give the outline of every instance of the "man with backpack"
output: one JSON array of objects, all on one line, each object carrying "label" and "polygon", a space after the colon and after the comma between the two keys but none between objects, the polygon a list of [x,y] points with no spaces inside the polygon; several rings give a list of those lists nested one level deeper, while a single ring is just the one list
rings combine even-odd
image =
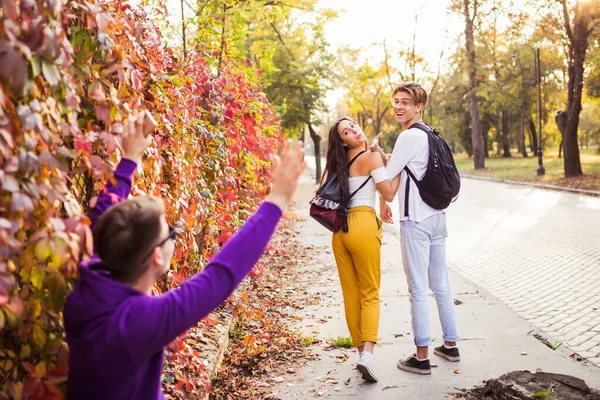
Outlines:
[{"label": "man with backpack", "polygon": [[[422,122],[423,109],[427,103],[427,93],[418,83],[406,82],[395,88],[391,97],[397,121],[402,124],[404,131],[399,135],[386,168],[389,179],[401,175],[399,193],[402,259],[410,294],[412,324],[416,353],[398,362],[397,367],[403,370],[423,375],[431,374],[431,366],[428,353],[431,342],[428,305],[428,289],[432,288],[436,300],[443,332],[444,343],[433,350],[435,354],[450,361],[459,361],[460,357],[457,345],[458,337],[454,307],[445,255],[445,242],[447,235],[446,218],[444,210],[457,195],[460,185],[460,179],[451,153],[447,145],[436,131]],[[389,205],[380,197],[380,216],[384,222],[392,223],[392,213]],[[370,149],[386,157],[380,147],[375,143]]]}]

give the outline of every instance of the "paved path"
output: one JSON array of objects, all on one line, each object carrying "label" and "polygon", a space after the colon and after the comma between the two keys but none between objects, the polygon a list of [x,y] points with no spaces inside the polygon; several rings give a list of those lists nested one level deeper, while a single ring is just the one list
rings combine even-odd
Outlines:
[{"label": "paved path", "polygon": [[[432,354],[432,361],[438,365],[429,376],[419,376],[398,370],[396,364],[399,358],[407,356],[415,350],[410,326],[409,303],[405,276],[400,261],[399,235],[394,226],[385,225],[382,250],[382,276],[380,337],[375,351],[376,367],[381,381],[376,384],[364,382],[357,371],[352,369],[359,357],[354,350],[332,349],[325,345],[328,339],[349,335],[346,327],[339,281],[330,245],[331,234],[310,218],[297,222],[298,240],[313,249],[311,261],[306,264],[306,272],[298,274],[298,279],[310,279],[308,294],[318,300],[319,304],[297,311],[298,326],[304,335],[318,338],[325,341],[312,347],[318,358],[305,363],[292,373],[274,371],[273,381],[280,382],[275,391],[280,399],[336,398],[383,399],[434,399],[451,398],[456,389],[472,387],[484,380],[515,370],[545,371],[570,374],[582,378],[592,387],[600,388],[600,368],[588,363],[575,361],[569,357],[570,351],[563,346],[554,352],[527,333],[535,328],[484,289],[455,272],[458,268],[480,272],[483,268],[477,258],[465,258],[465,254],[472,248],[493,260],[504,247],[499,244],[514,237],[502,237],[498,231],[503,224],[481,218],[459,218],[459,207],[469,210],[465,198],[476,199],[472,191],[483,195],[476,186],[466,181],[461,202],[454,204],[450,227],[454,243],[465,241],[461,246],[455,245],[450,258],[463,261],[459,264],[452,262],[451,280],[454,298],[462,302],[456,309],[461,342],[460,346],[462,359],[459,363],[450,363]],[[307,217],[308,209],[307,203],[312,194],[312,182],[306,176],[296,197],[299,215]],[[435,345],[439,345],[441,331],[434,299],[432,295],[429,300],[432,333]],[[514,251],[504,258],[510,265]],[[499,264],[494,271],[504,268]],[[485,188],[490,194],[493,188]]]},{"label": "paved path", "polygon": [[541,331],[553,345],[562,344],[600,367],[600,198],[464,178],[460,199],[448,209],[449,233],[448,260],[450,268],[488,291]]},{"label": "paved path", "polygon": [[[487,290],[540,331],[552,345],[563,345],[600,367],[600,198],[575,194],[473,179],[463,179],[460,197],[448,210],[449,237],[448,244],[448,262],[450,268],[477,285]],[[398,230],[398,207],[396,201],[393,206],[396,222],[393,227]]]}]

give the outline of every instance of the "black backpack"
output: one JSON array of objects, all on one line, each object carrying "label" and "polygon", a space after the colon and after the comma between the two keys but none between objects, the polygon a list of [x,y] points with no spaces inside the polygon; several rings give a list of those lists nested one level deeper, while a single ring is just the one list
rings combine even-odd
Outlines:
[{"label": "black backpack", "polygon": [[427,133],[429,146],[429,156],[427,169],[422,179],[419,181],[406,165],[405,169],[410,178],[406,182],[405,199],[405,216],[408,216],[408,199],[410,183],[410,179],[414,181],[418,187],[419,193],[424,202],[435,209],[442,210],[448,207],[450,203],[456,200],[460,189],[460,176],[456,167],[452,152],[448,145],[440,135],[438,131],[430,126],[423,123],[415,123],[409,128],[417,128]]}]

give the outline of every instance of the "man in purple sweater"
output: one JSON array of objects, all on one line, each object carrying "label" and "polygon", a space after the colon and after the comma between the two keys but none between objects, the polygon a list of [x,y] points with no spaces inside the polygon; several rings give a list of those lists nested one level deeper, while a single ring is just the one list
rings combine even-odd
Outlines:
[{"label": "man in purple sweater", "polygon": [[91,260],[81,265],[79,278],[64,307],[64,320],[70,352],[67,399],[145,399],[162,399],[161,382],[164,347],[226,300],[255,264],[268,244],[285,207],[296,187],[298,179],[305,167],[304,154],[300,145],[287,144],[280,157],[275,156],[271,192],[257,211],[205,267],[203,271],[183,283],[181,287],[159,296],[150,296],[153,285],[169,268],[174,250],[175,231],[166,222],[162,200],[148,195],[125,200],[131,192],[132,176],[150,140],[144,136],[141,122],[122,139],[124,154],[114,173],[114,184],[110,180],[91,213],[95,253]]}]

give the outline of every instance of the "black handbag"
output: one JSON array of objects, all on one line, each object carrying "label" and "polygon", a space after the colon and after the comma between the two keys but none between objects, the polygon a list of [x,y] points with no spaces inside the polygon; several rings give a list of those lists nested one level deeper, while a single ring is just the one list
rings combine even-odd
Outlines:
[{"label": "black handbag", "polygon": [[[347,208],[349,200],[361,189],[362,189],[371,178],[371,175],[362,183],[360,187],[351,194],[346,202],[342,202],[340,184],[337,175],[331,175],[318,189],[315,196],[309,201],[310,207],[309,215],[326,228],[334,233],[341,229],[345,232],[348,232],[347,218],[348,214]],[[362,151],[357,155],[347,164],[346,168],[349,168],[359,156],[366,151]]]}]

